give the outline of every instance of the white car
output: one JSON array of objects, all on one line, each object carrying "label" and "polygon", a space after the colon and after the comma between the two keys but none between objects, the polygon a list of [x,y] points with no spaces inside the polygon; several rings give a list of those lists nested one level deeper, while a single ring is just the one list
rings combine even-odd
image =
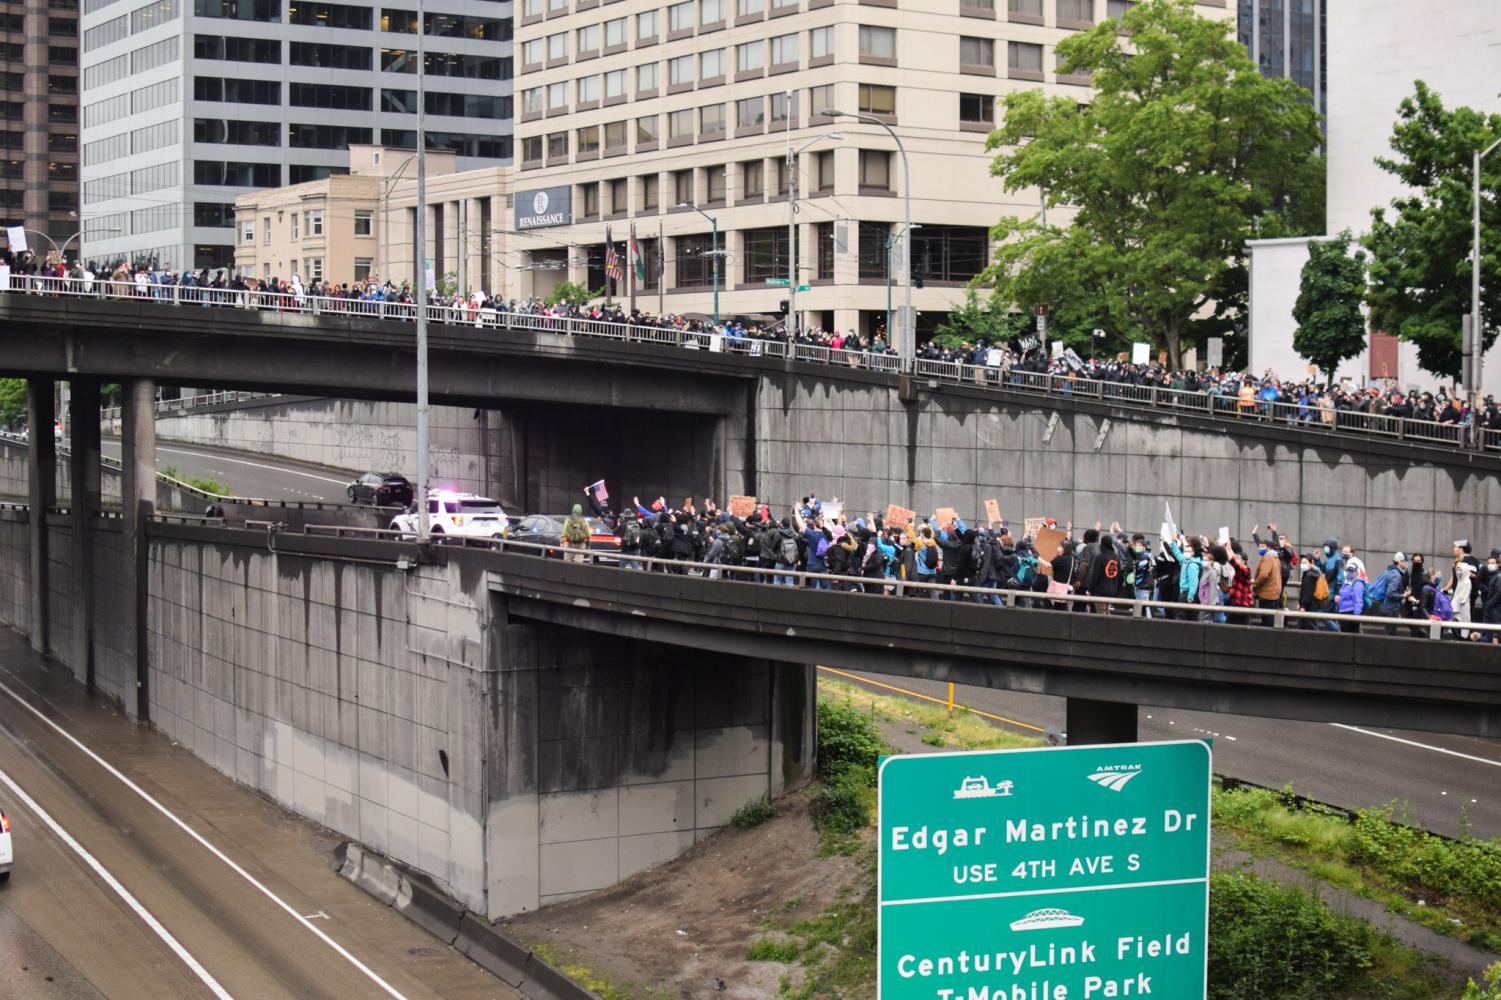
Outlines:
[{"label": "white car", "polygon": [[10,822],[3,812],[0,812],[0,883],[9,879],[13,861],[13,855],[10,828]]},{"label": "white car", "polygon": [[[431,523],[430,534],[502,539],[506,535],[509,524],[507,516],[496,501],[470,493],[461,493],[446,491],[430,491],[427,502]],[[395,516],[389,526],[390,530],[402,532],[405,537],[416,537],[419,530],[419,515],[414,511]]]}]

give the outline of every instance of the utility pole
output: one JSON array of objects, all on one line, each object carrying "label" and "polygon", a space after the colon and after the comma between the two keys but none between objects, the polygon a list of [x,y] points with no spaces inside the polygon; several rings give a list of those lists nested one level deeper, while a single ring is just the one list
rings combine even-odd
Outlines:
[{"label": "utility pole", "polygon": [[416,318],[417,387],[416,394],[417,441],[416,445],[419,542],[426,544],[430,538],[431,520],[428,501],[429,479],[429,432],[427,290],[428,265],[426,240],[425,153],[425,59],[424,44],[425,14],[423,0],[417,0],[417,152],[416,240],[418,248],[417,274],[415,278],[417,311]]},{"label": "utility pole", "polygon": [[795,165],[795,156],[791,142],[792,121],[795,116],[794,105],[794,91],[788,89],[786,93],[786,165],[788,173],[788,314],[786,328],[789,342],[796,337],[798,330],[798,317],[796,299],[798,276],[796,267],[797,253],[796,227],[795,223],[797,188],[797,173]]},{"label": "utility pole", "polygon": [[1480,288],[1481,254],[1480,175],[1481,161],[1501,146],[1501,139],[1497,139],[1483,150],[1478,150],[1474,153],[1472,173],[1473,244],[1472,249],[1472,279],[1470,320],[1472,358],[1471,367],[1472,384],[1470,388],[1477,399],[1481,393],[1484,346],[1483,325],[1480,302]]}]

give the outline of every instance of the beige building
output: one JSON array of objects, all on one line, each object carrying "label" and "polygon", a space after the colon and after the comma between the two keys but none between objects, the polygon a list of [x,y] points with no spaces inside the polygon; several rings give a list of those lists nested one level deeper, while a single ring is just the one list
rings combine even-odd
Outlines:
[{"label": "beige building", "polygon": [[[911,161],[912,273],[924,285],[912,294],[919,332],[932,327],[989,259],[988,226],[1005,214],[1032,214],[1039,204],[1036,191],[1008,194],[990,172],[983,141],[996,120],[996,98],[1021,86],[1089,99],[1089,79],[1056,74],[1055,42],[1127,7],[1125,0],[821,0],[518,0],[515,211],[509,221],[522,294],[544,292],[562,277],[603,287],[603,239],[607,224],[620,245],[634,226],[648,269],[638,298],[642,308],[707,316],[715,308],[712,216],[719,229],[719,310],[722,316],[774,316],[789,293],[777,283],[788,276],[788,150],[796,150],[798,284],[809,288],[795,299],[801,323],[871,334],[886,327],[888,295],[900,306],[902,290],[888,291],[888,241],[901,235],[905,181],[899,149],[880,125],[824,116],[825,109],[868,114],[893,127]],[[1230,17],[1221,0],[1198,5],[1210,16]]]},{"label": "beige building", "polygon": [[[305,285],[320,280],[341,284],[391,280],[398,284],[412,283],[415,254],[416,169],[413,150],[373,146],[351,146],[349,173],[307,183],[243,194],[236,199],[235,267],[240,273],[259,278],[300,276]],[[465,291],[509,291],[504,255],[505,240],[498,224],[506,209],[506,175],[501,167],[455,173],[455,154],[431,150],[427,156],[428,254],[435,280]]]}]

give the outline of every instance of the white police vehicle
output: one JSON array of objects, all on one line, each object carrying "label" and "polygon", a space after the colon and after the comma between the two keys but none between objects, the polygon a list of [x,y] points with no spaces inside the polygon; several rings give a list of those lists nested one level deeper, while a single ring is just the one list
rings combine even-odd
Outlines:
[{"label": "white police vehicle", "polygon": [[[427,502],[432,536],[449,535],[467,537],[504,538],[508,530],[509,520],[497,501],[476,494],[430,489]],[[394,517],[389,526],[390,530],[400,532],[406,537],[417,537],[420,526],[420,515],[414,510]]]}]

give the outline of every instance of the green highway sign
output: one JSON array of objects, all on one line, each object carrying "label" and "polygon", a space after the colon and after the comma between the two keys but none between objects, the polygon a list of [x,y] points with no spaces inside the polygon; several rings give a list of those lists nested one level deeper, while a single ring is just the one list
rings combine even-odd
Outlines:
[{"label": "green highway sign", "polygon": [[789,286],[789,279],[783,278],[769,278],[765,280],[765,286],[784,287]]},{"label": "green highway sign", "polygon": [[805,292],[809,292],[813,289],[811,285],[798,285],[795,290],[800,293]]},{"label": "green highway sign", "polygon": [[1206,998],[1211,750],[1202,740],[888,757],[879,771],[878,1000],[1096,1000],[1137,997],[1201,1000]]}]

